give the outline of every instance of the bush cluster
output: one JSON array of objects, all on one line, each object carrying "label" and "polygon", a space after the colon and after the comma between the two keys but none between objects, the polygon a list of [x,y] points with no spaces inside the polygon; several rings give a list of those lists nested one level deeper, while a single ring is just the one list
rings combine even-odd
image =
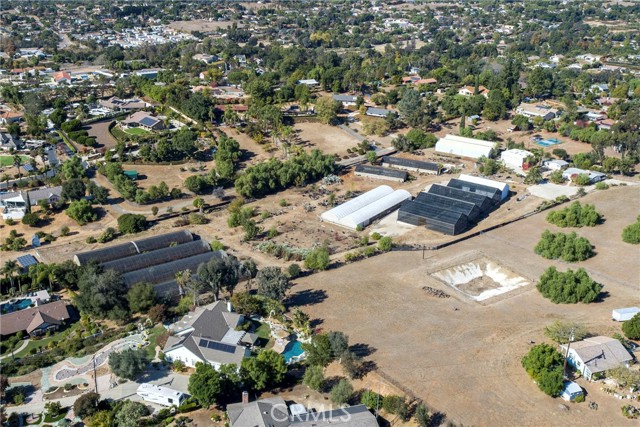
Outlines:
[{"label": "bush cluster", "polygon": [[553,233],[546,229],[542,235],[541,239],[535,247],[535,253],[549,259],[561,259],[567,262],[572,262],[583,261],[593,256],[592,246],[586,238],[577,236],[574,232],[568,234],[562,233]]},{"label": "bush cluster", "polygon": [[549,299],[555,303],[591,303],[597,299],[603,287],[602,285],[592,280],[585,270],[581,268],[575,271],[569,269],[565,272],[560,272],[554,267],[549,267],[543,274],[538,281],[537,288],[545,298]]},{"label": "bush cluster", "polygon": [[569,206],[561,210],[549,212],[546,219],[550,223],[560,227],[584,227],[582,226],[592,227],[600,223],[602,219],[602,215],[596,211],[594,205],[584,204],[583,206],[578,200]]}]

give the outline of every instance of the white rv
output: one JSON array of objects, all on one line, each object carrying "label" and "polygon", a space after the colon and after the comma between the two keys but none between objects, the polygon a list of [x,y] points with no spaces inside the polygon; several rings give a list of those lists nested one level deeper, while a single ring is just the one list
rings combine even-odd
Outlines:
[{"label": "white rv", "polygon": [[187,394],[171,389],[171,388],[145,383],[139,386],[137,390],[137,395],[141,397],[145,401],[165,406],[180,406],[187,398]]}]

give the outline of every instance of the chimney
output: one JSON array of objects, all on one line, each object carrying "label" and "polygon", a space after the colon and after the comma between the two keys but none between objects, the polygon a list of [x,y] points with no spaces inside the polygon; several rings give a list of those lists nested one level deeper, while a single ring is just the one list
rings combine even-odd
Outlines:
[{"label": "chimney", "polygon": [[230,301],[228,301],[227,304],[227,308],[228,312],[232,312],[233,310],[233,309],[232,305]]},{"label": "chimney", "polygon": [[247,391],[243,391],[242,394],[242,403],[244,404],[248,404],[249,402],[249,396]]}]

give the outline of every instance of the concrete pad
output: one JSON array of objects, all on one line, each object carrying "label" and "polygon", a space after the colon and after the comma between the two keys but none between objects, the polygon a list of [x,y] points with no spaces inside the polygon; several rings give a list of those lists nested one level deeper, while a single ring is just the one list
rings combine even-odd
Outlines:
[{"label": "concrete pad", "polygon": [[553,200],[560,196],[573,197],[578,191],[579,187],[571,186],[568,184],[560,184],[547,183],[531,186],[528,189],[529,193],[537,197],[547,200]]},{"label": "concrete pad", "polygon": [[415,226],[403,223],[397,222],[399,210],[395,210],[395,211],[384,217],[376,224],[372,227],[370,235],[376,232],[384,236],[388,236],[393,237],[401,236],[411,231],[417,227]]}]

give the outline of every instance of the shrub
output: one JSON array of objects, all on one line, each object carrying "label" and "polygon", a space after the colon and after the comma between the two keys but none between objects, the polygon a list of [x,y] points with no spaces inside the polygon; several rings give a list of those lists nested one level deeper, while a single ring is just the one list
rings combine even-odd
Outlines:
[{"label": "shrub", "polygon": [[303,379],[303,383],[310,388],[317,391],[321,390],[324,383],[324,378],[323,367],[318,365],[313,366],[308,366],[305,372]]},{"label": "shrub", "polygon": [[560,227],[580,227],[584,226],[593,227],[602,221],[602,215],[596,211],[594,206],[588,204],[582,205],[578,200],[569,206],[561,210],[549,212],[546,219],[550,223]]},{"label": "shrub", "polygon": [[633,318],[627,321],[623,322],[622,329],[623,332],[627,338],[632,340],[636,340],[640,339],[640,314],[636,314]]},{"label": "shrub", "polygon": [[630,225],[624,228],[622,234],[622,240],[627,243],[632,244],[640,244],[640,217],[639,215],[635,223]]},{"label": "shrub", "polygon": [[386,236],[381,238],[378,242],[378,249],[383,252],[387,252],[392,250],[393,245],[392,238],[388,236]]},{"label": "shrub", "polygon": [[371,239],[375,241],[381,240],[382,236],[380,233],[376,232],[375,232],[371,234]]},{"label": "shrub", "polygon": [[385,411],[391,414],[397,415],[403,420],[407,419],[408,411],[408,406],[406,401],[404,397],[400,396],[393,395],[389,395],[384,397],[382,406]]},{"label": "shrub", "polygon": [[530,351],[523,358],[521,362],[523,366],[529,375],[538,385],[541,390],[552,397],[558,396],[562,391],[564,387],[563,382],[563,374],[562,370],[563,364],[563,357],[556,349],[546,344],[540,344],[532,347]]},{"label": "shrub", "polygon": [[293,279],[299,276],[301,272],[301,269],[299,265],[295,263],[292,264],[288,266],[287,273],[289,277],[289,278]]},{"label": "shrub", "polygon": [[567,262],[583,261],[593,256],[592,244],[584,237],[579,237],[573,232],[568,234],[560,233],[555,233],[545,230],[542,235],[541,239],[535,247],[535,253],[547,259],[561,259]]},{"label": "shrub", "polygon": [[212,251],[224,250],[224,244],[218,240],[213,240],[210,245]]},{"label": "shrub", "polygon": [[595,189],[600,190],[605,190],[609,188],[609,185],[604,182],[599,182],[595,184]]},{"label": "shrub", "polygon": [[120,216],[117,221],[118,223],[118,227],[120,232],[126,234],[132,234],[137,233],[144,230],[147,225],[147,221],[144,215],[127,213]]},{"label": "shrub", "polygon": [[22,219],[22,224],[34,227],[38,226],[40,222],[40,218],[38,214],[29,212],[25,213]]},{"label": "shrub", "polygon": [[586,186],[590,184],[590,179],[588,174],[578,174],[572,178],[574,183],[577,185],[582,186]]},{"label": "shrub", "polygon": [[75,220],[79,225],[84,225],[89,222],[97,221],[97,215],[94,211],[89,201],[85,199],[80,200],[72,201],[67,210],[66,209],[66,214],[71,218]]},{"label": "shrub", "polygon": [[353,388],[349,381],[345,379],[341,379],[331,390],[331,401],[337,405],[342,405],[347,403],[353,394]]},{"label": "shrub", "polygon": [[95,237],[93,236],[88,236],[86,239],[86,243],[91,244],[96,243],[97,241]]},{"label": "shrub", "polygon": [[555,267],[549,267],[543,274],[538,281],[537,288],[544,297],[549,299],[555,303],[590,303],[596,300],[602,289],[602,285],[592,280],[585,270],[581,268],[575,271],[569,270],[563,273],[558,271]]},{"label": "shrub", "polygon": [[329,256],[329,251],[327,247],[324,246],[314,249],[308,253],[305,259],[305,267],[310,270],[319,271],[325,270],[328,266],[330,261]]},{"label": "shrub", "polygon": [[379,394],[371,390],[367,390],[362,393],[361,398],[361,403],[365,405],[368,409],[372,409],[378,407],[383,400],[383,397]]},{"label": "shrub", "polygon": [[60,236],[68,236],[70,232],[70,228],[67,226],[63,226],[60,231]]},{"label": "shrub", "polygon": [[190,224],[199,225],[206,224],[210,221],[202,214],[198,213],[191,213],[189,216],[189,222]]}]

